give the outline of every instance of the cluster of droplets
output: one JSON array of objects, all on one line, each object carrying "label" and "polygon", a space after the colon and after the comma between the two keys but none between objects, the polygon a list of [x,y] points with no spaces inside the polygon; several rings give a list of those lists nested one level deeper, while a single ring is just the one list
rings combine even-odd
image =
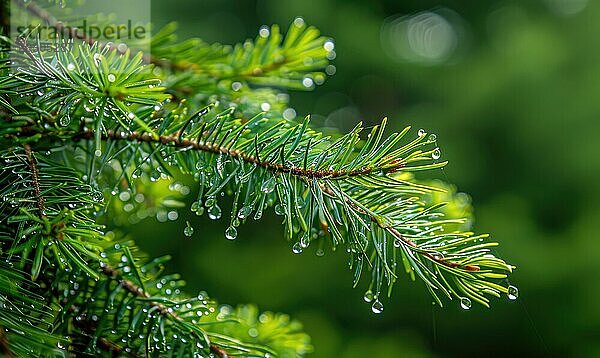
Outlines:
[{"label": "cluster of droplets", "polygon": [[[519,297],[519,292],[517,287],[510,284],[507,288],[507,297],[511,300],[515,300]],[[460,304],[461,308],[465,310],[469,310],[472,306],[472,304],[471,300],[467,297],[460,297]]]},{"label": "cluster of droplets", "polygon": [[[431,155],[432,159],[437,160],[441,158],[441,150],[437,147],[432,151]],[[427,139],[427,143],[437,143],[437,135],[433,133],[429,135]],[[419,137],[423,137],[427,136],[427,132],[425,129],[421,128],[422,129],[419,129],[417,133]]]},{"label": "cluster of droplets", "polygon": [[384,309],[384,305],[383,304],[379,299],[378,294],[374,294],[372,290],[370,289],[365,292],[363,299],[366,303],[371,303],[371,308],[372,312],[376,314],[380,314],[382,313]]}]

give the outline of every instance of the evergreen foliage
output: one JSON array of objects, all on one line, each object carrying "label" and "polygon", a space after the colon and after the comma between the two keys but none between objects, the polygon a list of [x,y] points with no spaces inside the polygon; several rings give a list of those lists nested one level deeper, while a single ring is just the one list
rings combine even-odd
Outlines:
[{"label": "evergreen foliage", "polygon": [[[310,127],[310,116],[296,122],[281,89],[309,90],[322,83],[333,68],[329,61],[335,57],[333,42],[297,17],[283,36],[277,26],[261,28],[256,39],[233,46],[208,44],[198,39],[177,42],[172,24],[158,32],[152,39],[152,56],[86,39],[69,44],[71,51],[47,51],[40,46],[34,30],[12,40],[3,37],[0,67],[0,256],[0,351],[7,356],[63,356],[68,352],[84,355],[109,354],[128,356],[300,356],[313,349],[300,324],[283,314],[259,313],[254,306],[220,306],[204,293],[186,294],[182,278],[164,269],[169,257],[147,258],[121,230],[115,218],[124,212],[163,213],[156,206],[180,205],[169,198],[151,198],[151,185],[170,181],[176,172],[192,175],[198,183],[198,196],[190,208],[198,214],[226,221],[225,238],[235,240],[239,225],[272,210],[283,219],[284,234],[295,254],[316,246],[318,255],[339,248],[347,251],[355,285],[366,275],[371,287],[364,297],[375,313],[383,312],[383,300],[403,273],[423,281],[437,304],[442,305],[445,299],[456,300],[467,310],[473,301],[489,306],[489,296],[516,298],[518,291],[504,280],[513,267],[494,256],[488,236],[459,230],[467,219],[444,215],[443,187],[427,184],[414,176],[419,172],[443,167],[435,136],[408,128],[396,133],[386,133],[386,119],[368,131],[360,124],[347,134],[328,136]],[[21,7],[49,21],[39,4],[19,2]],[[221,210],[223,192],[232,200],[231,214]],[[188,236],[194,231],[189,224],[181,230]]]}]

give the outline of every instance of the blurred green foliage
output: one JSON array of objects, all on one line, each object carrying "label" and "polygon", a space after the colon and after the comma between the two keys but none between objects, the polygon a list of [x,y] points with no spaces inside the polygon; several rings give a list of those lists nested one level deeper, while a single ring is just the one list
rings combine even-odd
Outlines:
[{"label": "blurred green foliage", "polygon": [[[396,289],[383,314],[375,316],[361,299],[365,288],[351,289],[350,270],[345,270],[344,253],[334,252],[324,259],[307,250],[303,255],[294,255],[282,236],[282,228],[274,215],[240,228],[239,239],[234,242],[223,239],[224,224],[181,212],[178,222],[160,226],[151,218],[134,227],[143,248],[153,254],[170,253],[175,257],[172,268],[187,277],[192,290],[206,289],[212,296],[237,302],[257,302],[262,310],[283,311],[302,321],[315,347],[314,357],[352,357],[544,355],[588,357],[600,356],[600,286],[597,278],[600,274],[597,224],[600,220],[599,193],[596,175],[600,174],[600,141],[595,139],[600,127],[600,42],[600,2],[577,0],[501,1],[354,1],[332,0],[311,1],[157,0],[153,2],[153,20],[157,26],[178,20],[181,37],[199,36],[205,40],[232,43],[254,36],[262,24],[287,24],[298,15],[335,39],[337,75],[311,93],[291,93],[291,102],[300,117],[310,113],[319,125],[349,130],[359,119],[374,124],[387,115],[395,130],[409,124],[436,133],[443,157],[451,162],[436,178],[455,183],[472,197],[477,232],[491,232],[501,244],[498,252],[518,267],[511,279],[521,290],[518,301],[500,300],[490,310],[478,306],[466,312],[455,306],[433,308],[427,292],[408,280]],[[424,11],[441,15],[456,36],[455,46],[439,62],[417,61],[394,56],[380,35],[389,16],[410,16]],[[197,229],[191,239],[184,236],[182,230],[186,219]]]}]

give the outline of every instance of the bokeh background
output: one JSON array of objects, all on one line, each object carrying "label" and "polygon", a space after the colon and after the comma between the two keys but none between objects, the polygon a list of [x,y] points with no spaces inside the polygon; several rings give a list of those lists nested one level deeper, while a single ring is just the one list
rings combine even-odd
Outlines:
[{"label": "bokeh background", "polygon": [[[600,357],[600,238],[597,233],[600,216],[598,181],[600,155],[600,2],[591,0],[457,1],[260,0],[155,0],[151,11],[156,26],[178,20],[181,38],[196,36],[211,42],[235,43],[256,35],[260,25],[277,23],[285,28],[298,15],[336,40],[336,74],[313,92],[291,93],[291,101],[300,117],[310,113],[318,125],[346,130],[360,120],[373,124],[386,115],[396,130],[408,124],[437,134],[448,167],[435,175],[473,196],[476,232],[490,232],[503,244],[497,252],[518,267],[510,281],[521,289],[518,301],[495,300],[491,309],[475,306],[467,312],[451,301],[442,309],[434,307],[422,283],[400,280],[382,315],[374,315],[362,298],[365,287],[353,289],[344,251],[318,257],[310,250],[295,256],[282,235],[282,227],[275,216],[241,226],[238,239],[230,242],[222,237],[225,224],[182,212],[178,221],[163,225],[149,219],[133,228],[141,247],[153,254],[170,253],[174,258],[172,268],[187,278],[191,291],[204,290],[224,303],[257,303],[262,310],[283,311],[302,321],[316,348],[311,357],[529,356]],[[197,229],[191,238],[184,237],[182,229],[186,219]]]}]

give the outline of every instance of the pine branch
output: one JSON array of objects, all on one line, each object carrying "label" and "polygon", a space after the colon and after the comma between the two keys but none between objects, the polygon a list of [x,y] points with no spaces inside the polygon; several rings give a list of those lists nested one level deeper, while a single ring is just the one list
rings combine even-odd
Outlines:
[{"label": "pine branch", "polygon": [[[471,233],[443,233],[445,221],[437,219],[436,207],[426,208],[418,201],[420,196],[435,189],[398,179],[397,174],[443,167],[446,163],[430,162],[440,157],[439,148],[419,149],[435,145],[435,139],[426,139],[424,133],[403,146],[397,146],[410,128],[384,137],[385,121],[379,126],[374,127],[360,151],[362,125],[333,141],[308,128],[308,119],[296,125],[287,121],[271,124],[259,115],[247,121],[233,120],[231,109],[209,117],[208,106],[190,117],[183,101],[162,119],[153,112],[139,112],[131,116],[139,121],[126,123],[106,112],[93,128],[79,128],[80,133],[44,128],[37,132],[41,135],[55,134],[59,136],[82,137],[95,146],[93,153],[102,155],[102,141],[108,141],[114,152],[105,154],[105,160],[117,160],[123,165],[132,159],[136,160],[133,176],[145,165],[158,166],[168,172],[163,162],[167,159],[185,172],[194,173],[206,163],[214,163],[215,182],[206,194],[209,209],[221,210],[211,202],[217,191],[227,188],[236,193],[228,237],[235,238],[237,222],[245,219],[258,205],[257,213],[262,213],[265,198],[274,190],[281,213],[285,216],[286,236],[293,239],[294,232],[304,232],[293,251],[300,252],[310,244],[313,220],[330,229],[334,247],[345,242],[358,254],[352,258],[356,285],[365,260],[376,274],[372,282],[379,297],[383,280],[387,279],[390,289],[397,276],[388,259],[389,254],[395,259],[399,249],[406,270],[411,276],[415,274],[424,280],[437,303],[441,305],[436,290],[450,298],[457,297],[464,301],[468,299],[462,293],[485,305],[489,303],[484,294],[499,295],[509,289],[491,282],[486,278],[502,278],[506,275],[498,271],[509,271],[513,268],[489,254],[489,247],[496,243],[467,246],[473,239]],[[53,70],[47,62],[31,59],[34,66],[50,80],[64,81],[63,76],[72,76],[59,65]],[[139,159],[138,146],[129,147],[127,143],[133,141],[147,146],[148,156]],[[140,103],[147,103],[158,94],[139,92]],[[111,96],[103,99],[118,109],[120,99]],[[243,189],[246,193],[244,202],[238,214],[238,201]],[[368,225],[369,220],[385,233],[381,236]],[[208,173],[201,175],[201,186],[205,186]],[[159,157],[154,146],[161,147],[165,155]],[[386,235],[393,237],[394,244],[388,247]],[[237,173],[249,172],[243,181]],[[398,210],[398,203],[404,203],[405,210]],[[302,192],[301,205],[295,196]],[[231,185],[234,181],[242,183],[236,188]],[[229,163],[226,176],[223,163]],[[92,168],[95,158],[89,157]],[[90,179],[96,174],[88,172]],[[342,232],[350,234],[349,240]],[[124,60],[113,58],[116,63]],[[186,151],[187,158],[180,155]],[[123,140],[123,145],[114,145]],[[434,230],[427,229],[434,224]]]},{"label": "pine branch", "polygon": [[[74,27],[65,27],[63,23],[59,21],[48,11],[38,5],[35,1],[13,0],[19,7],[25,10],[34,16],[44,21],[48,25],[56,29],[58,33],[65,37],[65,39],[78,39],[89,45],[93,45],[97,43],[97,41],[88,35],[80,33]],[[111,43],[109,44],[99,44],[108,46],[110,50],[116,52],[130,56],[132,52],[128,52],[127,49],[121,49],[116,45]],[[167,65],[164,61],[160,61],[146,54],[143,57],[145,63],[151,63],[163,65]]]},{"label": "pine branch", "polygon": [[[256,308],[219,309],[203,295],[186,297],[180,277],[163,273],[165,258],[147,259],[132,242],[123,239],[106,210],[130,210],[120,205],[107,205],[104,195],[122,190],[135,194],[141,182],[173,178],[174,170],[194,176],[200,192],[191,209],[200,215],[206,210],[212,220],[223,216],[217,200],[224,192],[232,197],[232,209],[225,235],[230,241],[237,237],[237,227],[252,216],[258,220],[270,206],[282,217],[286,238],[292,242],[294,254],[318,245],[318,249],[345,247],[356,287],[367,270],[372,277],[365,297],[375,313],[382,313],[381,294],[390,294],[401,266],[412,279],[421,278],[437,304],[442,305],[441,296],[460,300],[462,308],[470,308],[472,299],[488,307],[490,296],[516,298],[518,291],[505,280],[514,267],[492,254],[495,243],[486,236],[457,230],[467,220],[444,216],[443,204],[433,194],[442,189],[422,183],[413,173],[445,167],[435,136],[419,130],[415,137],[409,128],[388,134],[386,118],[366,135],[362,123],[347,133],[327,136],[309,126],[309,117],[297,123],[284,116],[289,100],[280,98],[277,88],[311,89],[322,82],[334,56],[333,43],[297,18],[283,37],[277,26],[262,28],[255,40],[233,46],[209,45],[197,39],[176,43],[172,25],[152,37],[153,56],[101,45],[93,38],[81,38],[72,51],[46,52],[35,41],[36,33],[25,33],[12,44],[0,37],[0,160],[0,197],[0,252],[17,262],[16,268],[0,266],[0,293],[10,299],[31,291],[36,298],[18,314],[34,312],[39,316],[24,321],[16,331],[9,325],[13,317],[0,314],[0,349],[22,346],[16,342],[31,341],[40,353],[50,346],[66,347],[66,342],[48,333],[50,318],[54,323],[53,333],[71,336],[70,348],[93,354],[100,349],[119,355],[142,356],[169,351],[171,355],[216,355],[224,357],[267,354],[302,355],[311,349],[306,335],[300,332],[301,326],[277,315],[265,315],[270,328],[268,338],[248,337],[248,330],[264,323],[255,321]],[[35,3],[18,2],[22,8],[72,37],[76,34]],[[97,212],[107,214],[111,236],[98,223]],[[57,309],[43,315],[44,300]],[[35,153],[47,150],[51,160]],[[162,67],[157,72],[145,62]],[[32,332],[31,337],[13,332]],[[145,204],[127,203],[134,208]]]},{"label": "pine branch", "polygon": [[[102,272],[107,276],[113,279],[118,279],[123,288],[133,295],[147,299],[152,297],[140,287],[134,283],[121,277],[120,273],[116,270],[107,265],[102,267]],[[162,314],[172,318],[177,321],[182,321],[181,317],[174,313],[165,306],[156,302],[151,302],[151,306],[157,309]],[[226,351],[214,344],[210,344],[210,350],[214,353],[218,353],[220,357],[228,358],[229,356]],[[203,337],[199,337],[195,331],[191,333],[199,339],[203,339]]]},{"label": "pine branch", "polygon": [[[286,173],[307,179],[315,178],[320,179],[324,178],[333,179],[348,177],[367,175],[375,172],[383,171],[392,173],[399,170],[403,165],[401,159],[397,159],[395,163],[391,166],[379,168],[377,167],[366,167],[349,170],[342,170],[306,169],[295,166],[288,166],[284,164],[275,163],[271,161],[262,160],[257,156],[249,154],[239,150],[232,149],[228,146],[221,146],[217,143],[205,142],[198,140],[183,138],[176,134],[172,135],[161,135],[157,137],[149,133],[139,132],[133,131],[128,133],[109,130],[101,136],[103,140],[130,141],[137,141],[162,145],[168,145],[177,148],[188,149],[192,149],[204,152],[224,155],[232,159],[240,159],[247,163],[259,166],[275,173]],[[73,135],[73,139],[91,139],[95,138],[95,134],[93,130],[89,129],[86,129]]]},{"label": "pine branch", "polygon": [[[209,143],[204,143],[187,139],[182,139],[175,135],[167,136],[163,135],[156,138],[147,133],[131,132],[127,134],[123,132],[118,133],[110,130],[102,136],[103,139],[131,141],[137,141],[166,145],[171,145],[178,148],[191,148],[207,152],[226,155],[233,159],[241,159],[248,163],[257,165],[276,173],[287,173],[307,179],[315,178],[319,179],[323,178],[334,179],[342,177],[348,177],[366,175],[383,170],[380,168],[366,167],[349,171],[339,170],[320,170],[304,169],[297,167],[291,167],[266,161],[261,161],[254,156],[239,151]],[[347,198],[345,202],[358,212],[368,215],[372,221],[376,223],[383,229],[387,231],[400,242],[413,248],[418,246],[412,241],[404,237],[398,230],[379,221],[375,215],[364,211]],[[479,267],[472,265],[462,265],[457,262],[451,262],[429,252],[419,251],[418,253],[426,257],[433,262],[452,268],[460,267],[468,271],[479,271]],[[74,138],[91,139],[95,136],[93,131],[88,129],[74,136]],[[396,165],[383,169],[389,172],[398,171],[403,166],[402,159],[395,159]],[[327,186],[320,187],[333,198],[334,194]]]},{"label": "pine branch", "polygon": [[[47,228],[42,230],[41,236],[34,235],[22,244],[11,250],[16,255],[29,256],[27,246],[33,243],[42,248],[69,245],[68,250],[61,250],[62,254],[72,253],[81,257],[67,256],[72,260],[65,269],[49,265],[40,270],[56,289],[49,292],[51,300],[63,292],[68,292],[60,301],[61,307],[67,307],[56,320],[60,322],[57,329],[63,330],[75,340],[74,346],[93,347],[88,349],[120,350],[125,354],[134,354],[141,347],[132,341],[123,347],[113,341],[110,334],[104,337],[104,330],[90,330],[90,326],[82,326],[85,311],[91,317],[113,315],[118,323],[113,327],[119,331],[132,324],[107,308],[98,295],[85,296],[103,287],[111,291],[105,301],[122,300],[122,305],[131,305],[138,314],[149,315],[147,319],[155,322],[152,327],[164,326],[159,317],[150,318],[155,312],[171,321],[168,326],[174,337],[179,336],[189,341],[188,336],[198,343],[207,342],[206,351],[218,352],[228,354],[230,348],[236,352],[273,352],[264,347],[245,343],[228,336],[211,333],[206,334],[197,326],[211,324],[212,329],[218,328],[220,322],[219,318],[206,316],[202,323],[190,318],[190,313],[197,317],[196,311],[201,309],[214,311],[214,307],[209,307],[205,298],[191,299],[170,297],[172,290],[151,293],[142,287],[160,287],[169,283],[168,287],[177,287],[174,276],[167,281],[156,273],[154,268],[161,260],[146,264],[131,254],[132,244],[118,248],[107,241],[96,242],[95,254],[89,250],[93,242],[94,232],[84,230],[83,222],[79,222],[76,229],[70,229],[68,218],[73,215],[61,215],[54,205],[74,205],[72,198],[63,196],[65,191],[80,190],[87,187],[77,184],[79,175],[50,173],[58,168],[42,160],[41,169],[33,148],[29,146],[20,153],[1,156],[8,165],[2,168],[2,181],[10,181],[14,178],[33,177],[35,172],[45,202],[47,215],[40,217],[31,215],[19,216],[8,215],[8,223],[27,223],[27,227],[35,229],[38,221],[42,221]],[[36,192],[31,184],[29,191],[18,193],[24,196],[17,201],[35,204]],[[82,246],[76,246],[71,233],[76,232],[87,249]],[[190,353],[204,349],[202,345],[183,348]],[[0,187],[0,193],[13,197],[10,187]],[[75,328],[82,329],[80,333],[69,331],[69,322],[73,322]],[[54,261],[60,266],[66,263],[62,255]],[[92,335],[92,343],[86,343],[89,339],[77,338],[79,334],[86,336]],[[75,184],[61,182],[63,177],[70,178]],[[93,278],[96,270],[104,277]],[[38,240],[45,240],[50,244],[41,244]],[[49,260],[53,260],[53,255],[46,255]],[[28,236],[16,233],[19,238]],[[164,339],[171,339],[171,332]],[[32,267],[37,267],[34,258]],[[33,162],[35,170],[30,170]],[[146,349],[154,349],[146,344]],[[58,180],[55,184],[48,181]],[[81,289],[89,286],[89,290]],[[0,205],[1,210],[7,209]],[[107,317],[103,320],[112,320]]]},{"label": "pine branch", "polygon": [[[137,357],[137,355],[127,351],[119,345],[101,336],[98,340],[98,345],[102,350],[111,354],[115,356],[125,355],[132,358]],[[73,325],[82,331],[88,333],[92,335],[96,333],[96,329],[95,325],[91,322],[87,320],[81,319],[73,320]],[[80,308],[72,306],[68,309],[72,312],[74,312]]]},{"label": "pine branch", "polygon": [[[358,212],[366,215],[381,228],[390,233],[398,242],[413,248],[417,248],[417,244],[411,240],[405,237],[395,228],[384,224],[374,215],[365,211],[358,206],[350,199],[345,199],[345,203]],[[418,251],[419,254],[424,256],[436,263],[451,268],[461,268],[467,271],[480,271],[479,267],[472,265],[465,265],[463,266],[457,262],[448,261],[439,256],[434,255],[426,251]],[[323,191],[332,197],[335,197],[335,193],[331,189],[324,185],[320,186]]]}]

